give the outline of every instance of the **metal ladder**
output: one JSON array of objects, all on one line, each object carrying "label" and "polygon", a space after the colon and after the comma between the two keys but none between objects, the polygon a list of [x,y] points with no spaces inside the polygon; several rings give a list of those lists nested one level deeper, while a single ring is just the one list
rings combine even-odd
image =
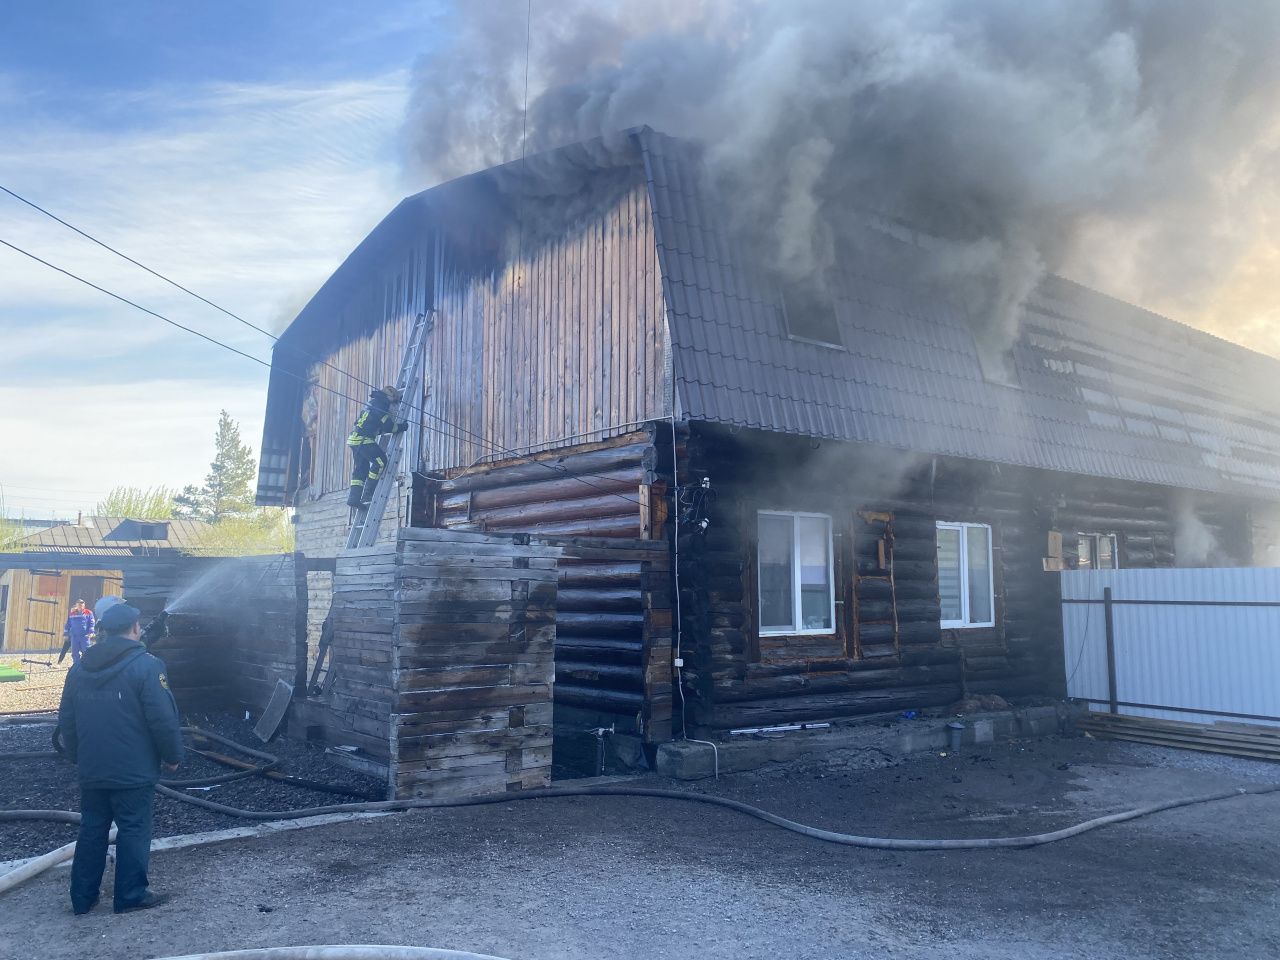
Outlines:
[{"label": "metal ladder", "polygon": [[[367,504],[355,508],[346,546],[351,548],[372,546],[376,541],[380,524],[398,472],[406,435],[407,431],[393,434],[387,448],[386,466],[375,484],[373,495]],[[398,418],[401,405],[420,394],[413,392],[421,366],[426,336],[434,325],[434,310],[417,314],[410,332],[405,354],[396,383],[402,399],[392,408]]]}]

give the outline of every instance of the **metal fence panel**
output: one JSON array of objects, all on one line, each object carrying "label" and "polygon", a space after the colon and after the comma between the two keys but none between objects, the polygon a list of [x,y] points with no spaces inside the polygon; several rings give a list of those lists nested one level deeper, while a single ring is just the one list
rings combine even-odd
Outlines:
[{"label": "metal fence panel", "polygon": [[[1062,575],[1064,655],[1068,696],[1088,701],[1091,709],[1107,711],[1110,698],[1104,591],[1111,588],[1116,688],[1121,714],[1204,723],[1235,720],[1280,725],[1280,568],[1214,568],[1063,571]],[[1243,606],[1249,603],[1273,603],[1277,606]],[[1186,601],[1203,601],[1205,605],[1190,605]],[[1179,601],[1174,605],[1149,601]]]}]

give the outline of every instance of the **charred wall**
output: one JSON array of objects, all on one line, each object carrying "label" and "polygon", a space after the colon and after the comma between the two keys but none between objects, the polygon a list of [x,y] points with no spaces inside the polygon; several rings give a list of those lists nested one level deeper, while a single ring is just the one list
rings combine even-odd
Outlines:
[{"label": "charred wall", "polygon": [[[413,426],[406,444],[407,459],[415,469],[442,470],[504,460],[512,451],[527,452],[619,435],[669,411],[669,388],[662,293],[648,192],[639,165],[611,173],[611,189],[592,192],[589,180],[575,192],[574,217],[549,231],[535,220],[536,204],[524,212],[489,195],[473,206],[429,199],[398,213],[360,265],[362,272],[334,285],[331,307],[322,315],[311,308],[298,320],[316,331],[302,353],[310,358],[297,375],[306,385],[280,380],[269,429],[272,449],[290,447],[289,467],[296,475],[284,487],[299,503],[346,491],[349,463],[344,442],[372,384],[394,383],[414,316],[436,310],[425,344],[422,393],[408,397],[404,410]],[[298,364],[299,349],[276,351],[275,365]],[[290,345],[304,335],[297,325],[290,332]]]},{"label": "charred wall", "polygon": [[[686,689],[692,726],[706,732],[944,705],[968,696],[991,693],[1006,697],[1062,694],[1061,636],[1057,576],[1045,567],[1074,565],[1079,533],[1114,535],[1121,567],[1174,565],[1179,513],[1173,495],[1161,488],[850,445],[821,444],[803,438],[694,425],[680,464],[681,487],[709,478],[714,492],[705,507],[710,524],[703,535],[681,528],[680,559]],[[760,510],[811,512],[832,517],[836,612],[834,632],[822,635],[762,636],[758,628],[757,517]],[[939,521],[991,525],[995,610],[993,627],[943,629],[939,596],[936,525]],[[1195,513],[1223,544],[1223,555],[1248,543],[1242,504],[1199,497]]]},{"label": "charred wall", "polygon": [[[176,698],[185,710],[195,707],[246,709],[258,714],[266,707],[280,679],[292,684],[296,677],[298,597],[294,556],[286,555],[208,559],[199,564],[199,576],[189,581],[196,587],[180,601],[168,618],[168,636],[153,648],[169,669]],[[158,605],[157,612],[176,595],[172,589]],[[131,587],[126,573],[126,591]]]},{"label": "charred wall", "polygon": [[666,538],[666,485],[658,468],[658,430],[649,427],[604,443],[583,445],[551,455],[462,471],[454,477],[433,483],[431,516],[422,518],[439,527],[501,533],[526,532],[562,548],[556,616],[556,722],[559,727],[581,729],[612,726],[655,743],[669,738],[671,730],[671,603],[669,550]]}]

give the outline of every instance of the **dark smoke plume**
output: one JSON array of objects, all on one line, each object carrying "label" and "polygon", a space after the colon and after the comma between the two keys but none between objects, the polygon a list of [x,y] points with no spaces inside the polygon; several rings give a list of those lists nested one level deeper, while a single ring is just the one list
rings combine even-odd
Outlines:
[{"label": "dark smoke plume", "polygon": [[[794,0],[784,2],[533,2],[527,145],[531,152],[641,124],[706,145],[706,174],[732,204],[734,222],[785,279],[819,279],[868,210],[913,225],[937,238],[929,259],[971,310],[981,343],[1002,351],[1015,333],[1023,301],[1047,271],[1066,272],[1142,299],[1157,291],[1165,301],[1194,297],[1219,280],[1259,237],[1265,204],[1248,200],[1275,194],[1280,5],[1252,0]],[[480,0],[459,5],[439,50],[421,61],[407,131],[416,168],[434,182],[518,157],[524,125],[525,5]]]}]

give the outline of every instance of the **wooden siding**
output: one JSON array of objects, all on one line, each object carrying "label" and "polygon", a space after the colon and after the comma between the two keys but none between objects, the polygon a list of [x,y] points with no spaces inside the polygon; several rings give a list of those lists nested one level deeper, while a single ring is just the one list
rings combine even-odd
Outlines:
[{"label": "wooden siding", "polygon": [[423,245],[406,251],[381,275],[372,277],[344,307],[335,323],[342,343],[319,363],[312,364],[307,375],[314,385],[307,388],[303,409],[313,408],[317,430],[309,439],[304,428],[304,443],[310,442],[310,483],[304,494],[311,499],[340,490],[345,494],[349,484],[351,465],[345,441],[369,394],[370,387],[394,383],[403,358],[408,331],[413,317],[429,308],[431,298],[430,253],[428,243]]},{"label": "wooden siding", "polygon": [[394,542],[343,552],[336,562],[332,690],[327,697],[298,704],[309,734],[333,745],[357,749],[342,760],[368,772],[387,777],[390,796],[465,797],[547,786],[550,778],[554,626],[558,548],[523,538],[489,536],[449,530],[404,529]]},{"label": "wooden siding", "polygon": [[417,247],[402,250],[380,275],[372,276],[343,309],[337,325],[342,343],[326,360],[339,371],[317,363],[308,372],[320,386],[311,388],[317,429],[312,441],[310,483],[304,495],[313,499],[347,488],[350,465],[344,441],[369,389],[347,374],[375,383],[391,382],[401,361],[408,322],[435,302],[439,308],[426,347],[424,416],[422,422],[418,464],[428,470],[448,469],[617,435],[669,414],[669,373],[666,368],[664,310],[648,194],[638,171],[634,183],[549,239],[519,244],[515,226],[504,225],[510,258],[476,255],[473,244],[443,236],[437,257],[426,220]]}]

